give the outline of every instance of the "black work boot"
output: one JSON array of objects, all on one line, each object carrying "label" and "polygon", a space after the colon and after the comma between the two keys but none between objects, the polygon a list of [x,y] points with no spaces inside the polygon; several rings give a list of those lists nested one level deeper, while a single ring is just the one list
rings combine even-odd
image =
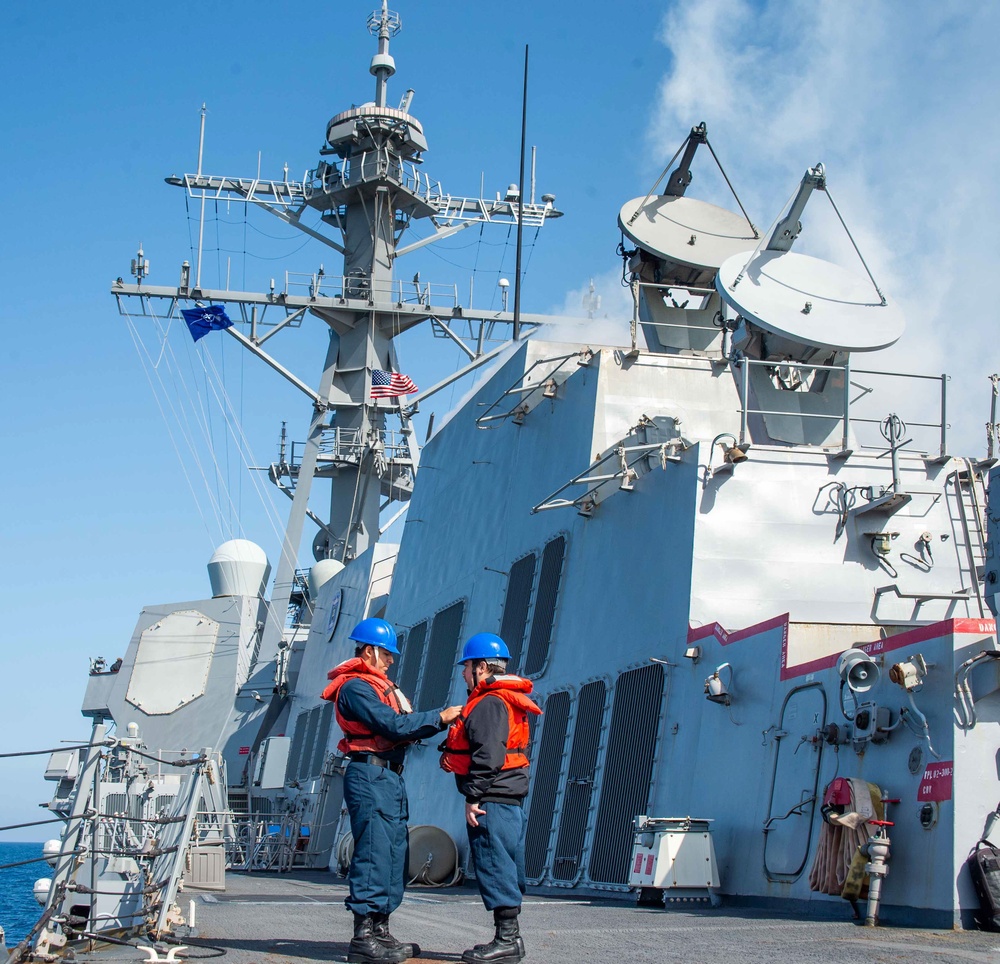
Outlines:
[{"label": "black work boot", "polygon": [[372,928],[375,939],[386,948],[402,952],[406,960],[420,955],[420,946],[415,943],[403,943],[397,940],[389,931],[389,914],[372,914]]},{"label": "black work boot", "polygon": [[466,964],[516,964],[524,958],[525,954],[524,944],[519,932],[518,916],[519,908],[499,908],[494,911],[495,933],[494,939],[486,944],[479,944],[463,953],[462,960]]},{"label": "black work boot", "polygon": [[354,936],[350,943],[347,956],[348,964],[398,964],[407,958],[401,950],[396,950],[383,945],[376,936],[374,930],[374,915],[370,914],[361,915],[354,913]]}]

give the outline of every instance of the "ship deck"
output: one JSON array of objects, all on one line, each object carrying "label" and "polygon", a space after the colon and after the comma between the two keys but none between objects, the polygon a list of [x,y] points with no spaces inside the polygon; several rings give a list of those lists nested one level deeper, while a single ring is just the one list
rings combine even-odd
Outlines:
[{"label": "ship deck", "polygon": [[[891,927],[865,928],[850,920],[849,906],[844,905],[844,920],[819,920],[780,911],[691,904],[664,909],[640,907],[620,901],[573,897],[527,896],[521,918],[528,960],[553,964],[620,964],[624,962],[696,964],[737,959],[743,964],[807,964],[812,961],[865,964],[876,962],[1000,962],[1000,933]],[[187,890],[178,896],[184,910],[195,900],[198,936],[180,956],[190,959],[216,957],[224,950],[227,964],[281,964],[292,961],[344,961],[351,932],[350,916],[342,904],[348,888],[342,879],[324,872],[294,872],[290,874],[228,874],[226,893]],[[462,950],[491,936],[491,917],[484,909],[474,887],[462,886],[439,890],[410,888],[391,922],[397,938],[420,943],[423,962],[459,962]],[[138,960],[131,948],[118,947],[89,959]]]}]

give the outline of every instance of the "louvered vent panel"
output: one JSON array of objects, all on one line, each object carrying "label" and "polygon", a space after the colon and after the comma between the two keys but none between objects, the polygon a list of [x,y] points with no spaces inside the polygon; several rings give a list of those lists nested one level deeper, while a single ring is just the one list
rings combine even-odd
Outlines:
[{"label": "louvered vent panel", "polygon": [[302,711],[298,715],[290,747],[288,762],[286,767],[285,782],[289,783],[297,779],[300,765],[308,718],[308,711]]},{"label": "louvered vent panel", "polygon": [[533,880],[540,878],[544,872],[554,814],[554,807],[562,764],[570,702],[568,693],[564,691],[551,694],[545,702],[541,740],[536,759],[532,764],[535,774],[528,802],[528,816],[525,849],[526,877]]},{"label": "louvered vent panel", "polygon": [[536,564],[536,556],[531,554],[516,561],[510,569],[500,631],[501,638],[507,643],[511,656],[508,671],[514,673],[518,671],[527,623]]},{"label": "louvered vent panel", "polygon": [[595,769],[600,740],[601,724],[604,712],[606,689],[604,681],[595,681],[584,686],[580,692],[571,753],[567,775],[553,869],[555,879],[569,881],[574,880],[579,873],[591,802]]},{"label": "louvered vent panel", "polygon": [[632,847],[633,817],[647,811],[663,686],[663,668],[658,663],[620,674],[616,687],[589,870],[590,880],[620,884],[626,883]]},{"label": "louvered vent panel", "polygon": [[327,751],[333,717],[334,705],[330,702],[324,702],[319,709],[319,725],[310,772],[309,776],[318,776],[321,772]]},{"label": "louvered vent panel", "polygon": [[530,764],[534,759],[535,741],[538,728],[540,724],[540,716],[529,713],[527,717],[528,727],[529,732],[528,739],[528,745],[525,752]]},{"label": "louvered vent panel", "polygon": [[298,770],[297,780],[303,780],[309,777],[317,734],[319,722],[321,707],[317,706],[310,710],[307,720],[305,737],[303,743],[301,761]]},{"label": "louvered vent panel", "polygon": [[423,658],[427,632],[427,622],[423,621],[414,626],[409,630],[402,651],[402,658],[397,681],[397,685],[408,698],[413,699],[419,675],[420,666]]},{"label": "louvered vent panel", "polygon": [[560,536],[547,543],[543,551],[537,596],[523,672],[526,676],[538,673],[544,668],[548,655],[553,626],[566,542],[565,537]]},{"label": "louvered vent panel", "polygon": [[406,646],[407,634],[401,631],[397,633],[397,646],[401,655],[396,657],[393,663],[386,671],[387,678],[398,685],[398,677],[401,667],[402,656],[406,651]]},{"label": "louvered vent panel", "polygon": [[456,671],[457,650],[464,611],[464,601],[460,601],[436,614],[433,619],[424,670],[416,709],[423,711],[440,708],[446,705]]}]

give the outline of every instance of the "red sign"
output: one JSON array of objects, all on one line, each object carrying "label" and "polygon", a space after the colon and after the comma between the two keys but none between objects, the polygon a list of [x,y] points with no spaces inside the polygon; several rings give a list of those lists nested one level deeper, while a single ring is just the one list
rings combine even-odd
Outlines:
[{"label": "red sign", "polygon": [[241,746],[239,749],[239,755],[249,755],[250,751],[250,746]]},{"label": "red sign", "polygon": [[952,799],[953,773],[953,761],[937,761],[926,766],[917,794],[918,802],[937,801],[943,801]]}]

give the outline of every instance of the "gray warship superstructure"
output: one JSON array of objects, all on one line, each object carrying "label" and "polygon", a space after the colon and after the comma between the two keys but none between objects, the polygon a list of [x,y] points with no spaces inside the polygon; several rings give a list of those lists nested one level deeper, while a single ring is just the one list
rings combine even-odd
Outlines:
[{"label": "gray warship superstructure", "polygon": [[[333,708],[318,698],[328,670],[353,652],[346,633],[364,616],[385,616],[403,636],[397,681],[421,711],[463,699],[455,662],[462,639],[479,630],[499,631],[546,712],[534,726],[526,858],[532,887],[663,901],[664,894],[834,909],[859,843],[882,920],[970,926],[977,902],[963,864],[997,798],[1000,703],[995,621],[996,562],[986,538],[986,476],[994,459],[957,458],[949,449],[946,377],[879,372],[855,362],[899,339],[903,321],[862,260],[853,272],[796,252],[806,206],[831,197],[823,165],[808,168],[790,205],[765,232],[747,217],[686,196],[706,127],[694,128],[656,186],[621,207],[623,273],[635,310],[621,320],[622,346],[545,341],[545,316],[476,309],[395,274],[395,260],[429,242],[487,222],[541,225],[561,212],[515,185],[493,199],[447,195],[419,166],[428,143],[405,98],[388,107],[389,45],[400,19],[385,6],[370,18],[376,98],[330,119],[322,159],[302,182],[204,174],[168,178],[197,203],[220,197],[263,208],[344,257],[342,276],[314,275],[305,286],[251,293],[202,287],[200,253],[173,288],[149,285],[142,253],[111,291],[130,317],[172,317],[183,308],[223,305],[237,322],[223,331],[299,389],[312,409],[304,443],[269,467],[270,478],[291,500],[271,587],[266,553],[245,539],[223,544],[209,563],[212,597],[143,608],[121,665],[93,664],[82,712],[94,722],[87,745],[52,757],[46,774],[57,786],[50,808],[68,822],[61,841],[50,844],[54,869],[30,952],[53,955],[94,933],[185,932],[178,886],[224,887],[224,868],[337,868],[350,854]],[[432,744],[408,752],[412,878],[442,886],[469,872],[460,802]],[[373,373],[399,373],[394,338],[421,323],[468,356],[459,373],[414,396],[372,398]],[[266,341],[309,318],[330,329],[315,389],[270,355]],[[479,382],[420,447],[411,421],[421,400],[473,372]],[[431,224],[429,236],[406,245],[405,230],[418,219]],[[379,538],[398,514],[406,517],[398,545]],[[844,810],[861,814],[860,831],[837,820]],[[304,540],[315,562],[298,569]],[[500,330],[514,337],[487,351]],[[321,508],[316,479],[330,488]]]}]

